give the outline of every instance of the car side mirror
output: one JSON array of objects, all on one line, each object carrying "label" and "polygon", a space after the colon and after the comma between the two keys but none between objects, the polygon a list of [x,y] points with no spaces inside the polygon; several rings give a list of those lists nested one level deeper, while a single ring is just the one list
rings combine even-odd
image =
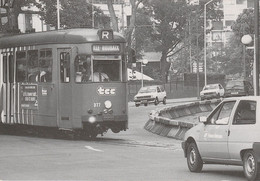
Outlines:
[{"label": "car side mirror", "polygon": [[207,121],[207,117],[205,116],[200,116],[202,117],[198,117],[200,123],[206,123]]}]

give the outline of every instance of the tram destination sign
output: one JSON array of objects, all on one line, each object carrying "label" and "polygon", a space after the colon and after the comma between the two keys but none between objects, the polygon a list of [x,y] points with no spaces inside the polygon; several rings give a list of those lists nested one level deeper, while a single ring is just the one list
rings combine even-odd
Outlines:
[{"label": "tram destination sign", "polygon": [[110,53],[114,52],[112,53],[120,52],[120,45],[118,44],[94,44],[92,47],[92,51],[95,53],[107,53],[112,52]]},{"label": "tram destination sign", "polygon": [[21,85],[21,89],[20,89],[21,91],[20,93],[21,97],[20,95],[21,108],[24,109],[38,109],[38,101],[37,97],[38,99],[37,85],[33,85],[32,84],[28,85]]}]

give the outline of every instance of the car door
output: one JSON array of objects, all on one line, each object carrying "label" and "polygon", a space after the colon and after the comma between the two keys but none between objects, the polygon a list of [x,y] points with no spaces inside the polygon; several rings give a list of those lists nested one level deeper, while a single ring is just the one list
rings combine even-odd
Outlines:
[{"label": "car door", "polygon": [[250,100],[241,100],[239,103],[235,112],[232,124],[230,127],[230,134],[228,142],[228,146],[230,154],[231,159],[234,160],[240,161],[241,159],[240,151],[246,148],[251,148],[253,143],[249,140],[254,140],[256,134],[252,130],[259,131],[255,129],[256,125],[256,116],[257,112],[256,109],[257,105],[256,101]]},{"label": "car door", "polygon": [[231,113],[235,104],[235,101],[225,101],[218,106],[207,119],[208,120],[205,124],[204,130],[200,133],[199,151],[200,151],[202,157],[206,159],[227,159],[229,158],[228,147],[228,139],[229,133],[230,117]]}]

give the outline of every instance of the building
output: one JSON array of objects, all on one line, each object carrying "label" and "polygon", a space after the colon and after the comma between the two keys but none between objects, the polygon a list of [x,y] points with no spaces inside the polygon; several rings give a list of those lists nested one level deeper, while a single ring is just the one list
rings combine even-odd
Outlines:
[{"label": "building", "polygon": [[[51,28],[49,25],[45,24],[43,20],[40,19],[40,15],[38,14],[19,14],[18,21],[18,28],[20,29],[21,33],[34,32],[48,31],[49,30],[55,29],[56,28]],[[27,7],[25,8],[33,11],[37,11],[39,10],[35,7],[27,8]]]},{"label": "building", "polygon": [[[214,47],[218,47],[220,48],[226,45],[232,33],[232,25],[243,11],[244,9],[249,8],[253,8],[254,6],[254,0],[222,0],[222,3],[220,7],[223,12],[224,16],[222,21],[220,22],[213,22],[210,20],[206,20],[208,21],[207,25],[208,23],[207,29],[211,29],[210,33],[206,36],[207,45]],[[214,53],[212,54],[216,54],[216,52]]]}]

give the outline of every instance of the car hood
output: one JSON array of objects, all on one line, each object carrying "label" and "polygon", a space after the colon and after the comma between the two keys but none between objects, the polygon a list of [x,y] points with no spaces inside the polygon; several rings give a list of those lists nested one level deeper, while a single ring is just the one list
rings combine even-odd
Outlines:
[{"label": "car hood", "polygon": [[154,94],[152,93],[139,93],[134,97],[145,96],[150,96]]}]

